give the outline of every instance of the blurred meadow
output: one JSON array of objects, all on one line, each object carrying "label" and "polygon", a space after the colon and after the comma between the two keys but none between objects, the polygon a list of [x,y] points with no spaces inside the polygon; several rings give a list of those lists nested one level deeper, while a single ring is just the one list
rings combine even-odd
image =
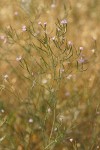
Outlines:
[{"label": "blurred meadow", "polygon": [[100,46],[99,42],[100,30],[100,5],[99,0],[4,0],[0,0],[0,150],[100,150],[100,71],[100,55],[99,50]]}]

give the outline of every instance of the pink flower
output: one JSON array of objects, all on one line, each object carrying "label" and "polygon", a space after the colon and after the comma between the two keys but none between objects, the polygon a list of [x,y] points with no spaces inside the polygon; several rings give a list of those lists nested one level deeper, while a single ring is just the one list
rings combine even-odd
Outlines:
[{"label": "pink flower", "polygon": [[8,77],[8,75],[6,73],[4,76],[4,79],[7,79]]},{"label": "pink flower", "polygon": [[3,77],[4,81],[7,82],[9,76],[7,75],[9,74],[5,74]]},{"label": "pink flower", "polygon": [[6,37],[3,35],[1,35],[0,38],[1,41],[2,39],[3,43],[4,43],[8,42],[7,41]]},{"label": "pink flower", "polygon": [[0,37],[1,40],[4,40],[5,38],[4,34],[3,36],[2,34]]},{"label": "pink flower", "polygon": [[79,50],[84,50],[84,48],[83,47],[79,47]]},{"label": "pink flower", "polygon": [[23,32],[26,31],[26,26],[24,25],[23,24],[22,29]]},{"label": "pink flower", "polygon": [[31,117],[29,120],[29,123],[33,123],[33,119]]},{"label": "pink flower", "polygon": [[57,6],[55,4],[51,4],[51,8],[55,8]]},{"label": "pink flower", "polygon": [[80,64],[85,62],[85,61],[82,56],[78,61],[79,64],[80,62]]},{"label": "pink flower", "polygon": [[70,92],[67,91],[65,94],[65,96],[68,96],[66,97],[70,96]]},{"label": "pink flower", "polygon": [[74,44],[70,41],[68,41],[68,45],[71,46]]},{"label": "pink flower", "polygon": [[64,71],[64,69],[62,68],[60,68],[60,73],[63,73]]},{"label": "pink flower", "polygon": [[41,25],[42,24],[40,20],[38,23],[38,25]]},{"label": "pink flower", "polygon": [[70,74],[67,76],[67,80],[68,78],[69,80],[72,78],[72,74]]},{"label": "pink flower", "polygon": [[55,36],[51,38],[54,42],[55,39]]},{"label": "pink flower", "polygon": [[61,21],[61,24],[67,24],[68,23],[66,19],[65,19]]},{"label": "pink flower", "polygon": [[44,22],[44,25],[47,25],[47,22]]},{"label": "pink flower", "polygon": [[21,61],[22,57],[23,56],[18,56],[16,59],[16,61]]},{"label": "pink flower", "polygon": [[16,12],[15,10],[14,15],[17,16],[18,14],[17,10]]},{"label": "pink flower", "polygon": [[69,139],[70,142],[74,142],[73,141],[72,137],[71,139]]}]

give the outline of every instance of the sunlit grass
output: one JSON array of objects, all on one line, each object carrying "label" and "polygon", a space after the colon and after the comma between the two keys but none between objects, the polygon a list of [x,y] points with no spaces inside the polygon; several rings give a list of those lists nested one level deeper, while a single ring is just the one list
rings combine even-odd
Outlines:
[{"label": "sunlit grass", "polygon": [[71,1],[67,2],[66,0],[55,2],[57,1],[26,1],[28,0],[14,2],[10,0],[1,3],[0,14],[1,18],[0,25],[0,150],[14,150],[12,149],[22,150],[26,149],[31,150],[93,150],[100,149],[100,132],[99,128],[100,122],[100,118],[99,89],[100,85],[99,72],[100,72],[99,65],[99,44],[98,40],[99,32],[99,17],[98,12],[99,10],[98,1]]}]

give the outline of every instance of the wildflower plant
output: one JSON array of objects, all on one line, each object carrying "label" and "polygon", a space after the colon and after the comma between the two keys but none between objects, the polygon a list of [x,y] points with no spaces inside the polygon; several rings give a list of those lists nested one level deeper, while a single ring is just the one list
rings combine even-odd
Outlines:
[{"label": "wildflower plant", "polygon": [[[84,59],[81,57],[83,48],[81,47],[79,48],[79,52],[73,43],[67,39],[67,30],[68,22],[66,19],[60,20],[58,19],[56,23],[56,28],[53,36],[48,34],[48,22],[43,23],[39,22],[38,24],[40,31],[36,30],[32,21],[27,27],[26,25],[22,26],[22,31],[25,32],[26,36],[24,40],[25,44],[23,45],[20,41],[24,33],[18,34],[11,26],[6,32],[6,36],[9,44],[18,44],[20,48],[24,49],[23,56],[20,55],[16,57],[15,61],[17,62],[17,66],[15,68],[16,72],[20,72],[20,75],[18,75],[17,80],[20,80],[19,86],[19,90],[12,90],[12,88],[9,89],[9,92],[13,93],[17,99],[20,104],[20,107],[23,107],[24,103],[26,106],[23,111],[22,117],[24,122],[26,121],[27,127],[31,125],[32,126],[28,132],[26,127],[26,131],[28,135],[28,140],[25,147],[28,147],[30,139],[31,134],[37,130],[39,131],[40,137],[41,149],[52,149],[62,141],[66,135],[67,130],[71,130],[73,125],[65,124],[66,118],[63,113],[63,106],[59,108],[62,102],[59,98],[59,93],[61,89],[62,83],[67,84],[67,80],[71,78],[72,75],[76,68],[77,70],[78,65],[84,65]],[[7,80],[8,75],[4,75],[4,80]],[[10,79],[8,84],[12,87]],[[82,71],[84,71],[82,66]],[[24,117],[27,116],[27,118]],[[24,96],[23,94],[24,91]]]}]

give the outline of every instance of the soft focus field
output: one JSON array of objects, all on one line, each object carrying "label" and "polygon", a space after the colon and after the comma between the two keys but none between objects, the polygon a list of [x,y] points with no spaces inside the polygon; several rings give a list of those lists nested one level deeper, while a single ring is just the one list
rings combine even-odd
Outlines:
[{"label": "soft focus field", "polygon": [[0,150],[100,150],[100,74],[100,54],[99,50],[100,48],[99,39],[100,33],[99,29],[100,25],[100,5],[99,0],[4,0],[0,0]]}]

